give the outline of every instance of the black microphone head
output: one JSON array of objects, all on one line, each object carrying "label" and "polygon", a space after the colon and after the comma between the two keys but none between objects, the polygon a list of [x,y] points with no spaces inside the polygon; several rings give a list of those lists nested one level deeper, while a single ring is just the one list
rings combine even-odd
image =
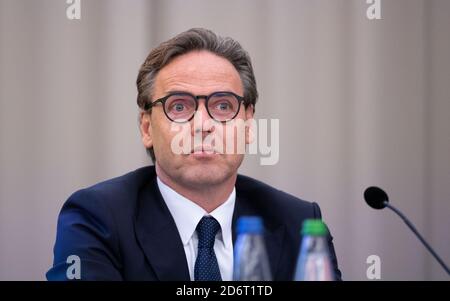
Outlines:
[{"label": "black microphone head", "polygon": [[386,207],[386,203],[390,202],[389,201],[388,194],[380,188],[373,186],[367,188],[364,193],[364,197],[366,201],[367,204],[371,207],[375,209],[382,209]]}]

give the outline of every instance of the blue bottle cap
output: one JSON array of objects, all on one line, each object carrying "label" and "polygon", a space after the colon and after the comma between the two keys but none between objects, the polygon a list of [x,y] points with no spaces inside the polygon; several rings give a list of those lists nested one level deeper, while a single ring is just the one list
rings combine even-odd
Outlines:
[{"label": "blue bottle cap", "polygon": [[262,218],[261,218],[257,216],[243,216],[238,219],[237,226],[237,232],[238,234],[243,233],[247,233],[260,234],[263,232],[264,228]]}]

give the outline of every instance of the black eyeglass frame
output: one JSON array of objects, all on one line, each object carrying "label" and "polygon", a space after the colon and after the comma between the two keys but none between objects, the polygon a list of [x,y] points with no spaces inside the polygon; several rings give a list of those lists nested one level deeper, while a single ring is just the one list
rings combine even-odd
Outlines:
[{"label": "black eyeglass frame", "polygon": [[[144,111],[148,111],[156,105],[156,104],[161,103],[165,114],[168,119],[173,122],[180,123],[185,123],[191,121],[198,109],[200,99],[205,99],[205,106],[209,116],[214,120],[220,122],[224,123],[228,121],[233,120],[238,114],[240,110],[241,102],[244,102],[244,97],[238,95],[232,92],[228,91],[216,91],[209,95],[194,95],[188,92],[172,92],[165,96],[156,100],[153,102],[149,102],[145,103],[144,107]],[[190,118],[186,120],[182,121],[178,121],[171,119],[166,111],[165,101],[170,97],[175,95],[183,95],[192,97],[195,101],[195,108],[194,112]],[[218,94],[228,94],[234,96],[238,101],[238,109],[233,117],[223,121],[217,119],[213,117],[209,110],[208,103],[209,99]]]}]

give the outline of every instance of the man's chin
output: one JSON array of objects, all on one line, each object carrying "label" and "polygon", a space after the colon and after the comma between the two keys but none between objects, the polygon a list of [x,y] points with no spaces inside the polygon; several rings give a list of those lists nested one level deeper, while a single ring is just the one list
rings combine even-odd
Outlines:
[{"label": "man's chin", "polygon": [[222,166],[214,164],[197,164],[195,165],[191,165],[184,170],[182,174],[183,181],[190,186],[194,187],[198,187],[211,186],[218,185],[223,183],[233,174],[227,169]]}]

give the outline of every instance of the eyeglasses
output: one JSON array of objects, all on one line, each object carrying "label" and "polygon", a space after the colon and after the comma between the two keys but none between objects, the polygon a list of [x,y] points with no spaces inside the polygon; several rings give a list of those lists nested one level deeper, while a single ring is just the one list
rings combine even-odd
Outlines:
[{"label": "eyeglasses", "polygon": [[221,122],[225,122],[234,119],[240,111],[240,105],[244,98],[232,92],[215,92],[209,95],[199,95],[195,96],[186,92],[174,92],[153,102],[146,103],[143,109],[147,111],[160,102],[163,106],[164,112],[168,119],[174,122],[181,123],[190,121],[194,116],[198,108],[199,99],[204,98],[205,100],[205,106],[210,117],[215,120]]}]

